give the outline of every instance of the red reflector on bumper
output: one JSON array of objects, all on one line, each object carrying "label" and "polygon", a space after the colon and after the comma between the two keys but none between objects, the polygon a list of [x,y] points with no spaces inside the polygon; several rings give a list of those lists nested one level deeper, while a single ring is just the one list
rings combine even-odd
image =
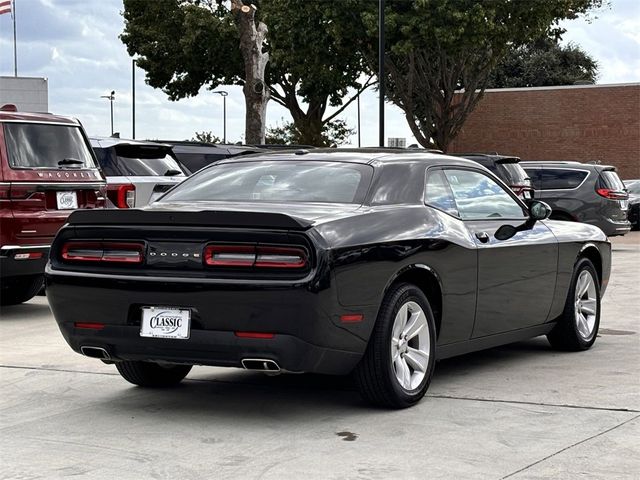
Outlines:
[{"label": "red reflector on bumper", "polygon": [[101,330],[106,326],[102,323],[80,322],[75,322],[74,325],[75,328],[90,329],[97,330]]},{"label": "red reflector on bumper", "polygon": [[29,253],[17,253],[14,255],[14,259],[17,260],[27,260],[40,259],[44,256],[42,252],[31,252]]},{"label": "red reflector on bumper", "polygon": [[237,332],[234,332],[237,337],[242,338],[246,338],[267,339],[271,339],[275,337],[274,333],[252,332],[244,332],[236,331]]},{"label": "red reflector on bumper", "polygon": [[347,315],[343,315],[340,317],[340,321],[344,323],[355,323],[360,322],[364,319],[364,315],[360,314],[345,314]]}]

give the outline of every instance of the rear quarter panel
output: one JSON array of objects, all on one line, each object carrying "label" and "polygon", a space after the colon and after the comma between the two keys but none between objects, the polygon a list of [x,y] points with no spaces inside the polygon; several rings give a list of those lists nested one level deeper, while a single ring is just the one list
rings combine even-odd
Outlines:
[{"label": "rear quarter panel", "polygon": [[[327,241],[340,304],[350,308],[374,306],[377,312],[386,290],[399,273],[411,268],[427,268],[434,272],[439,281],[442,292],[442,323],[438,340],[439,345],[468,339],[472,333],[475,310],[477,279],[477,254],[474,241],[461,222],[438,210],[418,205],[373,207],[359,215],[322,224],[316,227],[317,232]],[[362,324],[358,334],[367,339],[375,322],[369,321]]]}]

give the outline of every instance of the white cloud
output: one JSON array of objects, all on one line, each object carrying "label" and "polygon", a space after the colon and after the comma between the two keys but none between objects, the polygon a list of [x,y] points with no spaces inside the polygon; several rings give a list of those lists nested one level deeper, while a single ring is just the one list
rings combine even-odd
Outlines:
[{"label": "white cloud", "polygon": [[[19,0],[17,13],[18,31],[18,67],[20,75],[49,77],[49,100],[51,112],[78,117],[91,135],[105,135],[109,134],[109,102],[99,97],[115,89],[114,118],[116,130],[129,137],[131,133],[131,60],[118,36],[123,30],[122,5],[119,0]],[[568,30],[563,40],[576,42],[600,62],[600,83],[637,82],[640,78],[640,2],[633,0],[614,0],[612,8],[598,12],[591,21],[577,20],[562,24]],[[204,89],[197,97],[170,102],[164,93],[145,84],[143,71],[137,68],[136,75],[137,138],[190,139],[196,131],[210,130],[222,138],[222,98]],[[361,134],[363,146],[378,145],[378,93],[372,89],[361,96]],[[239,86],[220,87],[230,93],[227,99],[227,136],[230,141],[242,140],[244,132],[244,97]],[[407,137],[407,144],[415,142],[403,114],[397,107],[387,104],[385,137]],[[13,49],[11,18],[4,14],[0,19],[0,48],[3,53]],[[291,119],[286,109],[272,102],[268,106],[268,124],[273,125]],[[357,107],[354,101],[341,115],[352,129],[357,126]],[[13,55],[0,55],[0,75],[13,75]],[[357,146],[357,135],[352,135],[351,144]]]}]

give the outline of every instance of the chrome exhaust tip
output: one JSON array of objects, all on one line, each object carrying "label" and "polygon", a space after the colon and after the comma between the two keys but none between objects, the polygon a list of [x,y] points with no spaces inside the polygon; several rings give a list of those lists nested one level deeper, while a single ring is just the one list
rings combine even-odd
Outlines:
[{"label": "chrome exhaust tip", "polygon": [[107,350],[101,347],[89,346],[81,346],[80,349],[82,354],[89,357],[104,360],[110,360],[111,357]]},{"label": "chrome exhaust tip", "polygon": [[243,368],[248,370],[261,371],[269,373],[279,373],[281,370],[279,366],[275,361],[268,359],[261,359],[247,358],[241,360]]}]

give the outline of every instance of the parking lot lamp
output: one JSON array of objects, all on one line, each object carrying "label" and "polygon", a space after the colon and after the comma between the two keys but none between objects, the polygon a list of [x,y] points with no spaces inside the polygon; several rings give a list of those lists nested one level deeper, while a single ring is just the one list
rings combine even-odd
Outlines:
[{"label": "parking lot lamp", "polygon": [[110,114],[111,132],[111,136],[113,136],[114,132],[113,108],[113,102],[115,99],[115,91],[111,91],[110,95],[105,95],[101,96],[101,98],[105,98],[109,100],[110,102]]},{"label": "parking lot lamp", "polygon": [[228,92],[219,90],[220,91],[215,91],[212,93],[221,95],[223,98],[223,144],[227,144],[226,137],[226,97],[228,96]]}]

